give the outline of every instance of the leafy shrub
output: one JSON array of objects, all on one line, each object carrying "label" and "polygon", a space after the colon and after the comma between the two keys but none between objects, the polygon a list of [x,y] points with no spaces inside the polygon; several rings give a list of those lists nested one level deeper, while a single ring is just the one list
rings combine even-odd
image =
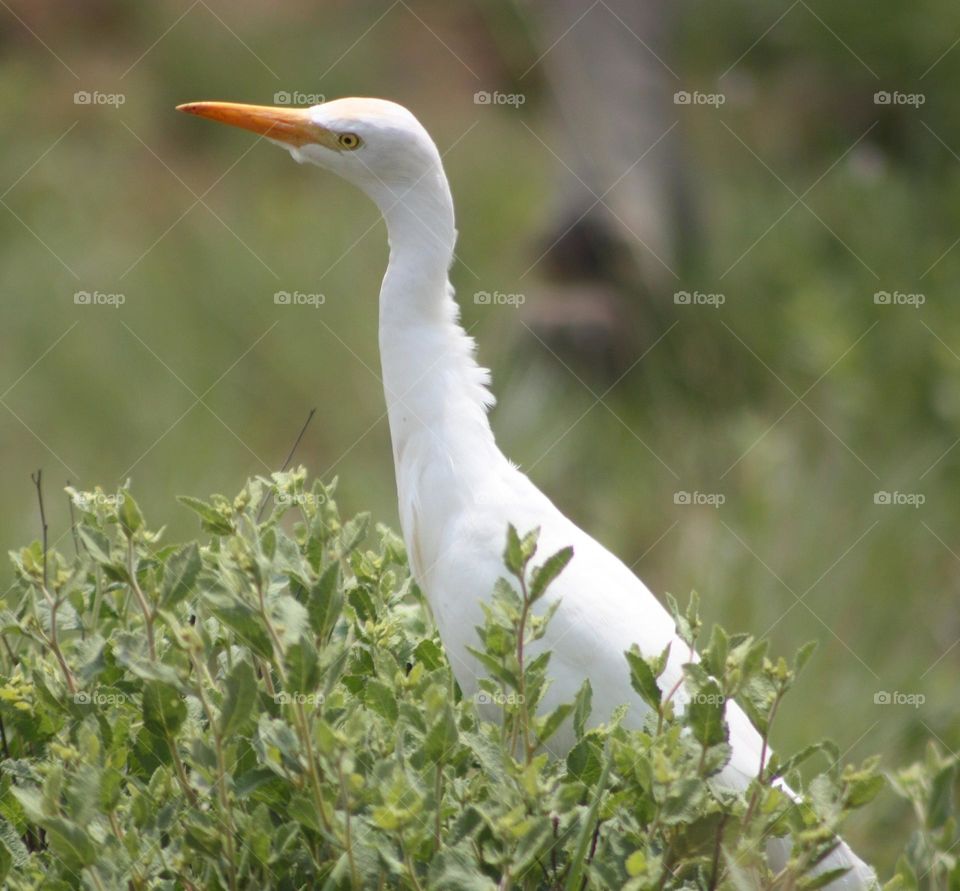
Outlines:
[{"label": "leafy shrub", "polygon": [[[803,648],[792,666],[767,658],[765,644],[715,628],[685,678],[692,704],[681,714],[656,682],[666,660],[626,653],[635,689],[651,708],[647,729],[637,733],[621,726],[622,712],[590,722],[591,688],[585,683],[574,700],[547,714],[538,708],[549,681],[549,654],[527,657],[551,618],[541,599],[571,554],[539,555],[536,532],[507,535],[504,576],[486,609],[476,655],[489,674],[476,698],[494,707],[498,722],[482,721],[474,701],[462,699],[421,595],[409,577],[402,541],[379,525],[370,549],[367,516],[341,521],[330,486],[307,484],[303,469],[249,482],[235,499],[180,500],[197,513],[210,542],[170,546],[148,527],[129,491],[74,493],[76,556],[70,560],[37,542],[12,555],[17,576],[0,613],[3,671],[0,693],[3,757],[0,767],[0,869],[7,888],[264,889],[332,888],[479,889],[813,888],[823,881],[807,874],[832,846],[844,815],[865,805],[883,785],[874,760],[861,767],[840,767],[835,749],[824,742],[783,760],[775,757],[743,796],[725,792],[710,781],[730,757],[723,702],[736,695],[766,738],[773,717],[811,650]],[[901,862],[895,882],[914,888],[957,887],[955,784],[957,763],[933,751],[927,761],[898,774],[894,787],[913,803],[922,827]],[[773,877],[762,856],[764,838],[789,832],[795,840],[793,857],[784,872]],[[684,613],[673,607],[679,635],[690,648],[703,644],[695,599]],[[550,757],[550,739],[568,721],[577,742],[564,758]],[[810,803],[798,806],[770,783],[781,775]],[[807,758],[820,759],[820,772],[806,785],[796,769]]]}]

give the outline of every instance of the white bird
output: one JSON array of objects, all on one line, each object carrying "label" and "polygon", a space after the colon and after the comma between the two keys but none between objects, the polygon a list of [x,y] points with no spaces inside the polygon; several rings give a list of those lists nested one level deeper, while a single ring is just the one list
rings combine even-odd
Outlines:
[{"label": "white bird", "polygon": [[[621,704],[629,703],[628,726],[641,727],[647,708],[632,688],[624,652],[636,643],[645,657],[657,656],[673,640],[668,666],[659,683],[666,692],[677,684],[690,651],[678,640],[671,615],[625,564],[566,517],[497,447],[486,413],[495,402],[489,390],[489,372],[474,361],[475,344],[458,323],[459,311],[448,277],[456,241],[453,202],[439,152],[426,130],[406,107],[382,99],[344,98],[305,108],[279,108],[203,101],[179,106],[179,110],[250,130],[289,150],[295,161],[315,163],[356,185],[378,205],[387,225],[390,254],[380,293],[379,336],[382,371],[394,457],[400,520],[413,575],[428,599],[463,695],[472,696],[485,673],[467,650],[478,643],[475,628],[484,622],[481,608],[504,573],[502,558],[508,522],[522,532],[539,526],[541,553],[548,554],[572,544],[574,557],[546,595],[562,601],[542,644],[553,651],[546,709],[571,700],[587,677],[592,682],[594,715],[606,718]],[[762,739],[744,712],[732,701],[726,707],[733,756],[718,778],[727,786],[741,791],[759,773]],[[819,869],[849,868],[830,888],[857,889],[875,886],[872,870],[842,842]],[[789,841],[772,839],[767,852],[773,870],[781,870],[789,853]],[[573,744],[571,729],[555,741],[563,750]]]}]

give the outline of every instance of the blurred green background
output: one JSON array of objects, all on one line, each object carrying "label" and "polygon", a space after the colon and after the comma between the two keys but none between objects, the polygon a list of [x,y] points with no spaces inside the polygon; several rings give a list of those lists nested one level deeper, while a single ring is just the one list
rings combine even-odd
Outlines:
[{"label": "blurred green background", "polygon": [[[39,524],[30,472],[44,468],[52,541],[71,549],[64,485],[112,490],[129,476],[144,512],[174,540],[197,534],[193,518],[173,496],[235,492],[247,476],[279,468],[310,408],[319,410],[296,455],[314,474],[341,475],[341,507],[397,524],[391,454],[378,371],[375,298],[388,251],[374,205],[345,185],[244,134],[175,114],[179,101],[219,99],[273,104],[276,92],[383,96],[409,105],[437,139],[457,201],[461,260],[451,274],[499,401],[492,420],[502,446],[567,513],[625,559],[657,593],[700,591],[707,619],[771,638],[782,654],[815,637],[822,646],[784,712],[774,743],[788,749],[829,734],[852,761],[877,751],[891,769],[918,755],[928,739],[959,748],[960,392],[960,157],[956,86],[960,74],[960,14],[948,2],[678,4],[672,9],[664,90],[724,91],[722,107],[665,105],[670,133],[656,149],[682,159],[697,224],[681,231],[673,274],[648,287],[618,287],[626,309],[616,323],[627,358],[612,372],[538,334],[556,285],[536,261],[558,225],[556,196],[570,172],[554,129],[565,100],[543,73],[544,40],[530,8],[506,2],[286,3],[168,0],[145,4],[88,0],[82,4],[11,1],[0,8],[2,135],[0,306],[0,539],[10,549],[38,536]],[[905,809],[887,792],[848,834],[862,854],[886,868],[907,836]],[[676,305],[678,290],[724,293],[722,307]],[[322,307],[274,305],[278,290],[324,294]],[[524,294],[522,307],[476,305],[479,290]],[[522,93],[523,105],[477,105],[476,90]],[[877,90],[924,95],[923,105],[876,105]],[[123,294],[123,306],[75,304],[77,291]],[[876,304],[876,291],[923,294],[923,306]],[[924,695],[922,707],[876,703],[880,691]],[[722,506],[677,503],[679,492],[723,494]],[[76,103],[76,91],[122,96],[122,104]],[[875,504],[878,491],[899,493],[923,504]],[[606,4],[583,4],[584,15],[610,15]]]}]

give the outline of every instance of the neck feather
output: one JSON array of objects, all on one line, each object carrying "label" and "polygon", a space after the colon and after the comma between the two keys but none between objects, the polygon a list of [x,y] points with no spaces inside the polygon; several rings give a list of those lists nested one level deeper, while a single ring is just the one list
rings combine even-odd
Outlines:
[{"label": "neck feather", "polygon": [[400,195],[392,194],[378,201],[387,224],[391,255],[380,295],[380,348],[384,384],[398,477],[402,461],[408,460],[411,449],[421,457],[427,453],[462,470],[466,454],[482,456],[496,450],[486,413],[493,400],[487,388],[490,374],[475,363],[474,342],[459,325],[459,311],[448,278],[456,237],[452,199],[438,159],[436,170]]}]

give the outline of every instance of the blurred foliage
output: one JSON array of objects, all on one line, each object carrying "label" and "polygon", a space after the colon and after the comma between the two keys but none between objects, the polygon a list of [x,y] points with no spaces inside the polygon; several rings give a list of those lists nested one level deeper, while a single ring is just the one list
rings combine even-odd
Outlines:
[{"label": "blurred foliage", "polygon": [[[821,731],[835,734],[848,757],[881,751],[888,769],[922,753],[931,739],[947,750],[960,748],[956,706],[960,465],[960,320],[954,293],[960,271],[960,119],[953,113],[960,58],[956,12],[948,2],[677,5],[669,89],[723,90],[725,106],[676,109],[680,125],[658,148],[685,157],[704,236],[678,270],[677,288],[726,294],[722,308],[673,306],[670,293],[643,296],[657,306],[656,326],[630,325],[636,356],[663,337],[612,389],[578,366],[564,367],[523,327],[523,310],[472,305],[475,290],[526,292],[528,308],[550,300],[549,286],[538,277],[536,234],[550,227],[551,194],[567,171],[527,127],[552,147],[551,109],[564,100],[547,92],[529,8],[504,2],[314,3],[59,3],[19,0],[0,9],[3,156],[0,387],[0,533],[8,548],[37,533],[30,471],[86,489],[135,479],[145,508],[178,535],[187,531],[188,513],[170,506],[169,491],[208,492],[278,467],[309,408],[320,409],[299,453],[317,475],[348,468],[342,501],[395,519],[394,486],[378,370],[375,297],[387,252],[375,209],[347,187],[241,136],[174,115],[175,103],[205,97],[269,103],[276,92],[385,95],[412,107],[441,145],[457,203],[461,241],[453,277],[501,401],[492,418],[502,446],[570,516],[627,559],[655,591],[699,589],[707,618],[750,630],[786,650],[814,636],[823,644],[779,721],[777,749],[795,749]],[[908,829],[900,802],[885,792],[867,820],[855,814],[848,835],[864,856],[889,866]],[[523,90],[523,108],[474,106],[477,88]],[[320,308],[274,306],[277,290],[325,294]],[[921,107],[873,104],[878,89],[924,94]],[[921,308],[875,305],[879,290],[924,294]],[[124,294],[122,307],[75,305],[79,290]],[[52,541],[69,535],[68,504],[48,504]],[[721,508],[674,503],[677,491],[725,494]],[[924,494],[923,507],[874,504],[880,491]],[[121,106],[74,104],[77,90],[125,96]],[[926,696],[920,708],[875,702],[881,690]]]}]

